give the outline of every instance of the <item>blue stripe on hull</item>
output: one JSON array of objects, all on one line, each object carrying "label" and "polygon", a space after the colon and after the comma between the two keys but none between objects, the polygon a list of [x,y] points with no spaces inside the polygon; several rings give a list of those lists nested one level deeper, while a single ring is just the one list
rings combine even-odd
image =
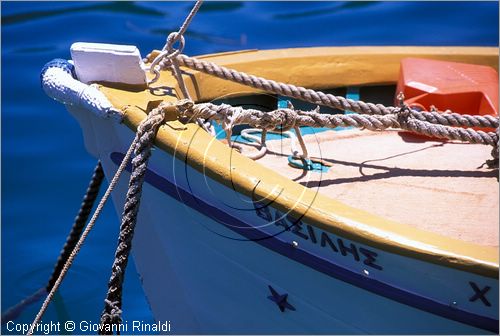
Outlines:
[{"label": "blue stripe on hull", "polygon": [[[203,201],[149,169],[147,169],[145,181],[154,187],[206,216],[211,218],[224,225],[228,228],[250,240],[253,240],[260,245],[322,273],[398,302],[459,322],[496,333],[499,331],[499,321],[494,319],[461,310],[413,293],[400,289],[374,279],[367,278],[359,274],[334,264],[309,252],[300,249],[294,248],[287,242],[282,241],[275,236],[271,236],[260,230]],[[117,165],[121,164],[124,154],[113,151],[110,156],[112,161]],[[131,165],[127,164],[127,171],[131,172]],[[234,223],[228,226],[224,223]]]}]

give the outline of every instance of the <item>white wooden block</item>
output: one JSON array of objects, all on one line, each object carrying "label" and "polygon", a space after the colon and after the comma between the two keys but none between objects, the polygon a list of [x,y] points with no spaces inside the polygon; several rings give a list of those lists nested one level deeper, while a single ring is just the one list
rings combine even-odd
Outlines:
[{"label": "white wooden block", "polygon": [[71,45],[71,54],[78,80],[87,84],[91,82],[101,82],[120,83],[134,85],[146,85],[147,81],[143,62],[139,51],[136,46],[78,42]]}]

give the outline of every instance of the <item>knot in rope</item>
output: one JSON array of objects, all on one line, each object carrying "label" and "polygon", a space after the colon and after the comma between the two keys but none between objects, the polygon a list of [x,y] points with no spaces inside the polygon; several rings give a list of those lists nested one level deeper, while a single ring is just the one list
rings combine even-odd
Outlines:
[{"label": "knot in rope", "polygon": [[277,110],[267,113],[263,114],[259,122],[259,126],[264,129],[269,130],[278,130],[284,132],[289,130],[295,127],[299,114],[293,109],[286,108]]},{"label": "knot in rope", "polygon": [[229,112],[231,113],[223,113],[222,127],[226,133],[231,132],[234,126],[239,124],[243,117],[242,112],[244,110],[240,107],[236,107]]},{"label": "knot in rope", "polygon": [[[179,100],[174,104],[176,108],[177,115],[179,118],[183,118],[188,117],[187,112],[190,111],[194,111],[193,106],[194,108],[194,103],[192,100],[188,99],[181,99],[183,100]],[[197,114],[193,114],[190,118],[197,118],[198,116]]]}]

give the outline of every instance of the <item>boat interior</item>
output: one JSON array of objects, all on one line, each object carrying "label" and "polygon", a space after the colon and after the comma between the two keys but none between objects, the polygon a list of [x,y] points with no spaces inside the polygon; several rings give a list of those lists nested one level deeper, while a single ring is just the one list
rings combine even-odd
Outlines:
[{"label": "boat interior", "polygon": [[[485,163],[491,156],[491,146],[471,144],[422,136],[405,131],[391,130],[376,132],[353,128],[330,129],[302,127],[301,131],[308,149],[309,156],[319,165],[318,169],[306,170],[288,163],[292,150],[290,137],[283,134],[269,134],[267,140],[267,152],[257,162],[294,181],[344,203],[394,221],[464,241],[491,247],[497,247],[499,238],[499,206],[498,169],[490,169]],[[297,100],[266,94],[255,94],[238,97],[228,97],[211,102],[223,103],[266,111],[276,109],[280,101],[289,100],[295,109],[312,110],[317,106]],[[325,92],[386,105],[394,105],[396,85],[382,85],[333,89]],[[251,155],[258,152],[260,145],[241,136],[241,131],[247,127],[240,125],[233,129],[232,140],[244,155]],[[321,106],[320,113],[343,113],[345,112]],[[218,127],[217,138],[227,143],[225,132]]]},{"label": "boat interior", "polygon": [[[309,154],[318,169],[305,170],[299,159],[291,160],[292,148],[299,148],[293,138],[294,131],[267,134],[267,153],[255,162],[286,178],[327,197],[391,223],[407,224],[421,232],[428,232],[468,243],[472,255],[477,245],[496,250],[499,244],[499,203],[498,168],[491,168],[485,163],[492,158],[490,146],[426,137],[399,130],[373,131],[347,127],[335,129],[300,127]],[[353,48],[324,48],[269,51],[246,51],[198,57],[244,72],[258,74],[263,77],[314,89],[355,100],[394,106],[401,59],[408,56],[486,65],[498,70],[498,50],[494,48],[466,48],[388,47],[380,48],[357,47]],[[245,108],[269,111],[291,104],[295,109],[307,111],[317,109],[315,105],[280,95],[270,94],[199,72],[183,71],[187,88],[195,97],[196,103],[228,104]],[[133,130],[149,108],[144,102],[166,99],[175,100],[179,97],[177,80],[166,71],[154,88],[125,93],[119,88],[101,86],[103,91],[117,107],[127,110],[133,105],[139,109],[128,115],[127,123]],[[251,156],[259,151],[261,144],[246,137],[248,125],[237,125],[232,129],[231,142],[239,147],[228,152]],[[204,171],[223,181],[230,169],[219,165],[234,162],[221,157],[204,159],[196,157],[191,164],[208,164],[212,168]],[[168,151],[196,131],[190,129],[180,138],[162,136],[163,148]],[[221,126],[214,125],[217,139],[227,144],[227,137]],[[351,113],[321,106],[319,113]],[[255,173],[255,168],[246,167],[240,177]],[[197,146],[204,147],[208,138],[200,136],[201,142]],[[236,159],[237,165],[245,166],[245,160]],[[338,209],[321,209],[335,214]],[[150,62],[158,53],[152,53],[148,56]],[[259,131],[255,131],[253,139],[260,138]],[[446,245],[455,244],[450,240],[444,240]],[[306,77],[304,69],[309,70]]]}]

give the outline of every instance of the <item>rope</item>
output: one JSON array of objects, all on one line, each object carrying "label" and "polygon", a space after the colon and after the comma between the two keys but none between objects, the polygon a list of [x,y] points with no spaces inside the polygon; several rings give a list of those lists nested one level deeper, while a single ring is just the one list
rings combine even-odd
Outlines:
[{"label": "rope", "polygon": [[[491,168],[498,168],[499,166],[499,144],[500,143],[496,142],[492,149],[491,153],[492,159],[488,160],[485,162],[488,167]],[[495,134],[496,132],[497,137],[500,138],[500,128],[497,128]]]},{"label": "rope", "polygon": [[[148,84],[151,84],[157,81],[160,75],[159,70],[163,69],[167,66],[172,66],[172,61],[177,62],[176,58],[182,51],[185,44],[185,40],[183,35],[186,31],[192,20],[200,8],[204,0],[197,0],[195,4],[190,12],[177,32],[173,32],[168,35],[166,42],[162,50],[151,63],[149,70],[156,75]],[[174,75],[179,82],[179,84],[183,83],[179,67],[174,65],[172,68]],[[184,85],[180,86],[185,98],[188,98],[187,91]],[[173,45],[177,42],[179,42],[179,47],[174,50]],[[160,69],[156,69],[158,64]]]},{"label": "rope", "polygon": [[20,314],[30,305],[35,303],[46,295],[47,291],[45,287],[42,287],[32,294],[8,309],[6,312],[1,315],[1,322],[2,326],[8,322],[17,319]]},{"label": "rope", "polygon": [[[289,124],[292,119],[295,123],[297,119],[292,109],[286,109],[276,110],[274,114],[236,108],[230,113],[226,113],[220,121],[226,133],[229,146],[237,146],[231,142],[232,129],[234,125],[245,123],[266,130],[274,130],[279,124],[287,130],[300,126],[327,127],[348,126],[361,127],[373,130],[382,130],[390,127],[406,129],[417,133],[435,137],[481,144],[493,145],[492,158],[488,163],[489,166],[498,165],[498,133],[479,131],[474,131],[471,127],[485,127],[499,129],[499,118],[489,115],[483,116],[458,114],[448,110],[444,113],[440,113],[432,108],[430,112],[413,110],[405,106],[401,95],[399,107],[357,101],[293,85],[275,81],[251,75],[221,66],[214,63],[190,57],[179,53],[169,57],[173,62],[207,74],[265,91],[336,109],[354,111],[357,115],[350,114],[346,116],[321,116],[317,111],[301,112],[302,116],[308,114],[310,120],[300,119],[301,125]],[[222,107],[209,106],[208,110],[202,111],[201,105],[196,105],[195,119],[199,125],[202,118],[212,120],[216,116],[209,111],[223,112],[232,106]],[[303,151],[303,157],[307,157],[307,149],[300,133],[298,139]],[[261,142],[262,147],[255,157],[259,158],[266,153],[265,143]],[[160,54],[153,63],[158,59],[166,56]],[[177,79],[180,85],[183,77]],[[265,142],[265,135],[261,141]],[[468,127],[464,129],[459,127]]]},{"label": "rope", "polygon": [[[491,115],[481,116],[463,115],[448,110],[441,114],[433,108],[429,112],[413,110],[405,106],[402,94],[398,97],[400,101],[400,107],[395,107],[357,101],[293,85],[275,81],[251,75],[181,54],[184,44],[183,34],[201,5],[201,0],[198,0],[178,32],[170,34],[162,51],[153,61],[150,68],[155,74],[154,82],[160,75],[157,65],[162,69],[169,66],[178,82],[185,99],[191,100],[180,71],[179,65],[227,80],[269,92],[302,100],[311,103],[336,109],[353,111],[359,114],[382,117],[387,115],[386,119],[349,116],[342,120],[332,120],[330,124],[339,123],[376,130],[380,130],[390,127],[402,128],[418,133],[435,137],[477,143],[488,144],[494,147],[492,154],[494,161],[498,163],[498,133],[462,129],[454,127],[483,127],[499,129],[499,119]],[[291,108],[279,110],[284,119],[277,116],[269,117],[268,113],[259,115],[262,119],[274,117],[276,120],[262,120],[258,122],[254,120],[256,125],[264,130],[271,130],[278,126],[276,117],[280,119],[279,124],[286,130],[294,128],[297,134],[297,138],[302,148],[302,157],[307,157],[307,150],[298,126],[294,124],[289,125],[289,120],[296,120]],[[232,127],[249,116],[240,109],[235,109],[230,115],[226,114],[221,123],[226,133],[228,145],[232,147],[239,147],[231,142]],[[198,111],[194,120],[208,132],[213,134],[213,127],[210,131]],[[261,158],[266,151],[264,132],[261,142],[262,146],[255,158]],[[318,119],[319,124],[309,125],[316,127],[320,124],[325,122],[317,112],[311,111],[309,117]],[[179,48],[174,51],[172,46],[175,41],[179,41]],[[252,111],[252,116],[258,115]]]},{"label": "rope", "polygon": [[[253,143],[260,145],[257,153],[253,154],[246,154],[247,157],[253,160],[257,160],[265,156],[267,150],[266,139],[268,131],[255,128],[249,128],[241,130],[240,136],[244,139]],[[251,134],[257,132],[262,133],[260,138]]]},{"label": "rope", "polygon": [[[253,160],[257,160],[265,156],[267,152],[267,148],[266,139],[268,133],[273,133],[290,138],[290,144],[292,155],[299,158],[305,156],[304,153],[300,154],[296,147],[297,136],[293,133],[289,131],[276,131],[262,130],[258,128],[248,128],[241,130],[240,136],[248,141],[256,143],[260,145],[258,152],[254,154],[246,154],[247,157]],[[251,134],[257,132],[261,132],[261,138]],[[305,148],[302,145],[301,143],[301,148]],[[305,153],[307,157],[307,149]]]},{"label": "rope", "polygon": [[200,8],[203,2],[203,0],[197,0],[195,4],[183,23],[180,28],[178,32],[179,35],[183,35],[186,31],[192,20]]},{"label": "rope", "polygon": [[84,228],[99,192],[104,176],[103,168],[99,160],[98,161],[83,200],[79,211],[74,221],[74,223],[61,252],[46,287],[47,292],[50,292],[54,285],[66,262],[74,248]]},{"label": "rope", "polygon": [[[368,103],[361,101],[356,101],[342,97],[288,84],[266,79],[223,67],[213,63],[186,56],[181,54],[176,57],[180,65],[185,66],[191,69],[258,89],[298,99],[315,104],[321,105],[337,109],[348,110],[361,114],[376,115],[394,114],[398,111],[398,107],[386,107],[381,104]],[[440,113],[435,111],[427,112],[422,112],[411,110],[411,117],[423,121],[435,124],[440,124],[446,126],[481,127],[497,128],[499,125],[499,119],[489,115],[481,116],[464,115],[452,112],[446,113]]]},{"label": "rope", "polygon": [[[204,0],[198,0],[195,4],[177,32],[173,32],[168,35],[166,42],[161,52],[152,62],[149,70],[155,74],[155,76],[148,84],[152,84],[158,80],[160,76],[159,71],[168,67],[171,71],[173,76],[177,80],[179,87],[184,99],[188,99],[191,100],[191,97],[183,79],[177,58],[184,48],[185,44],[185,40],[183,35],[186,31],[192,20],[200,8]],[[214,130],[201,119],[197,119],[196,122],[200,127],[209,133],[214,134]],[[176,49],[173,47],[176,42],[179,42],[179,47]]]},{"label": "rope", "polygon": [[400,110],[397,114],[386,115],[336,114],[321,114],[316,111],[302,111],[290,109],[279,109],[269,112],[263,112],[258,110],[235,107],[225,104],[217,105],[209,103],[197,104],[181,101],[177,106],[179,117],[184,118],[202,118],[216,121],[222,124],[224,128],[242,124],[248,124],[252,127],[260,128],[266,130],[274,130],[279,126],[288,129],[302,126],[335,128],[353,126],[359,128],[364,128],[374,131],[379,131],[389,128],[399,128],[434,137],[494,146],[498,143],[499,135],[494,132],[477,131],[469,128],[457,128],[435,124],[413,118],[413,115]]},{"label": "rope", "polygon": [[[181,54],[176,57],[180,64],[194,70],[249,86],[258,89],[298,99],[311,103],[338,109],[356,112],[358,115],[336,116],[331,120],[322,119],[320,114],[316,112],[302,112],[302,114],[308,113],[311,118],[315,118],[318,123],[306,126],[321,127],[337,127],[332,124],[341,124],[375,130],[380,130],[390,127],[407,129],[417,133],[447,139],[492,145],[494,149],[492,154],[497,163],[498,134],[492,132],[476,131],[472,129],[462,129],[453,127],[482,127],[499,128],[499,119],[489,115],[483,116],[464,115],[452,112],[440,113],[436,111],[423,112],[410,109],[402,103],[400,107],[387,107],[381,104],[366,103],[362,101],[357,101],[293,85],[266,79],[223,67],[211,62],[196,59]],[[290,120],[286,115],[293,114],[292,110],[282,109],[273,117],[268,113],[258,115],[255,111],[244,113],[239,109],[230,115],[236,115],[235,119],[243,119],[252,115],[249,120],[254,116],[259,115],[260,121],[253,120],[255,124],[250,123],[251,126],[272,129],[279,123],[282,125]],[[223,123],[236,124],[232,119],[224,118]],[[361,114],[376,117],[387,117],[386,119],[362,117]],[[301,148],[305,149],[305,145],[300,137]],[[305,155],[308,151],[303,151]],[[277,114],[281,113],[281,117]]]},{"label": "rope", "polygon": [[136,137],[138,140],[134,150],[135,156],[132,161],[132,170],[122,217],[118,242],[112,269],[112,273],[108,283],[108,291],[106,296],[104,309],[101,315],[101,322],[100,334],[112,334],[112,325],[121,323],[122,305],[122,292],[125,273],[131,248],[139,209],[143,183],[146,171],[148,161],[151,155],[151,151],[156,134],[160,124],[164,121],[166,103],[161,103],[158,107],[154,109],[149,113],[147,118],[139,125]]},{"label": "rope", "polygon": [[75,246],[79,238],[97,197],[104,176],[101,164],[98,162],[95,168],[90,182],[82,202],[79,212],[75,219],[74,223],[63,248],[55,265],[52,273],[46,286],[38,290],[28,297],[24,299],[14,306],[8,309],[2,316],[2,324],[16,319],[26,307],[36,302],[47,294],[52,288],[62,270],[64,265]]},{"label": "rope", "polygon": [[27,334],[28,335],[32,335],[35,328],[41,320],[48,306],[53,299],[55,293],[58,289],[72,264],[75,258],[79,252],[88,235],[94,226],[96,221],[100,214],[113,189],[114,189],[130,158],[134,147],[138,140],[137,136],[132,143],[108,187],[105,193],[101,199],[94,213],[87,226],[81,235],[77,243],[69,256],[52,288],[44,301]]}]

